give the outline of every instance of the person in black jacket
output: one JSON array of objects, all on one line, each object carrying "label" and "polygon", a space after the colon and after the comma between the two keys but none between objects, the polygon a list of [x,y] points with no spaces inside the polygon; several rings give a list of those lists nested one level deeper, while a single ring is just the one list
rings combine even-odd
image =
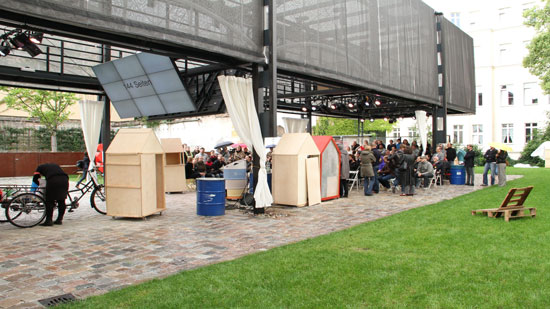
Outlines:
[{"label": "person in black jacket", "polygon": [[[39,184],[38,179],[43,175],[46,179],[46,191],[45,195],[46,219],[42,226],[52,226],[53,224],[57,224],[61,225],[66,209],[65,199],[67,198],[69,184],[68,175],[62,170],[60,166],[54,163],[47,163],[38,166],[33,177],[33,182]],[[51,222],[56,201],[58,208],[58,216],[55,222]]]},{"label": "person in black jacket", "polygon": [[497,173],[496,157],[497,151],[493,146],[489,146],[491,147],[485,152],[484,157],[486,161],[484,168],[483,177],[483,182],[480,186],[487,186],[488,184],[488,172],[490,169],[491,173],[491,185],[494,185],[496,173]]},{"label": "person in black jacket", "polygon": [[467,151],[464,157],[464,165],[466,172],[466,181],[465,185],[468,185],[473,186],[474,184],[474,168],[475,152],[473,151],[473,147],[470,143],[468,146],[467,144]]},{"label": "person in black jacket", "polygon": [[501,186],[505,186],[506,184],[506,162],[508,155],[506,151],[501,149],[497,151],[496,157],[496,161],[498,172],[498,185]]},{"label": "person in black jacket", "polygon": [[456,149],[453,148],[451,143],[448,143],[446,149],[446,158],[448,162],[452,165],[453,165],[456,158]]}]

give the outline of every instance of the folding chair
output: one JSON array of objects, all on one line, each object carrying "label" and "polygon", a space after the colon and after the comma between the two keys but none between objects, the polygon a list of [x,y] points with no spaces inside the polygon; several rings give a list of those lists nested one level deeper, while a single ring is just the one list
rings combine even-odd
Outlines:
[{"label": "folding chair", "polygon": [[359,189],[359,181],[360,183],[359,176],[359,170],[350,171],[350,176],[348,179],[348,183],[351,182],[350,189],[350,190],[353,189],[354,184],[357,188],[358,191]]},{"label": "folding chair", "polygon": [[428,188],[429,190],[431,187],[433,183],[434,185],[435,186],[440,185],[440,186],[442,185],[442,181],[441,172],[440,170],[436,170],[434,175],[430,180]]},{"label": "folding chair", "polygon": [[536,214],[536,207],[528,207],[524,206],[524,202],[530,193],[533,188],[532,186],[522,188],[511,188],[504,200],[501,204],[499,208],[471,210],[472,215],[479,213],[486,214],[490,217],[495,218],[502,216],[504,213],[505,221],[508,222],[512,218],[516,218],[528,216],[535,218]]}]

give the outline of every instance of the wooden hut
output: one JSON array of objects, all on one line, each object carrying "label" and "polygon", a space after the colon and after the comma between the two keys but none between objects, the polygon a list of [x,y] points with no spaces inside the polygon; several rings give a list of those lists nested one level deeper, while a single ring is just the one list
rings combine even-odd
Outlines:
[{"label": "wooden hut", "polygon": [[187,191],[187,185],[185,171],[185,164],[183,161],[183,148],[180,138],[165,138],[160,141],[165,154],[164,178],[165,188],[165,192],[182,192]]},{"label": "wooden hut", "polygon": [[272,158],[272,191],[274,203],[299,207],[309,205],[320,203],[320,179],[319,160],[320,152],[310,134],[306,133],[292,133],[283,135],[277,146],[273,151]]},{"label": "wooden hut", "polygon": [[164,165],[164,150],[152,129],[120,129],[106,152],[106,160],[105,164],[106,172],[105,182],[107,215],[121,217],[134,217],[141,218],[165,210]]},{"label": "wooden hut", "polygon": [[312,136],[313,139],[320,152],[320,177],[321,199],[323,201],[333,199],[339,197],[340,183],[340,170],[341,154],[336,142],[332,136]]}]

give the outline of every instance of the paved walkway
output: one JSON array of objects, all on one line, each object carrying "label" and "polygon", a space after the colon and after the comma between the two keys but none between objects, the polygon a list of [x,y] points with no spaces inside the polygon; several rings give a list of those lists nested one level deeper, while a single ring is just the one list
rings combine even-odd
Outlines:
[{"label": "paved walkway", "polygon": [[[363,196],[361,191],[353,190],[350,198],[328,201],[316,206],[299,208],[289,207],[270,207],[266,215],[254,216],[242,210],[236,209],[226,211],[226,215],[218,217],[204,217],[196,215],[196,196],[194,192],[166,195],[167,210],[161,215],[152,216],[146,219],[116,219],[98,214],[85,201],[74,213],[68,213],[62,226],[21,229],[7,223],[0,223],[0,308],[15,307],[19,308],[40,307],[38,300],[68,293],[80,298],[103,293],[129,285],[222,261],[230,260],[252,253],[340,230],[410,209],[469,193],[482,187],[446,185],[428,190],[420,189],[415,197],[403,197],[384,191],[372,197]],[[2,178],[0,183],[30,184],[30,178]],[[507,176],[511,180],[519,176]],[[479,174],[476,183],[481,183]]]}]

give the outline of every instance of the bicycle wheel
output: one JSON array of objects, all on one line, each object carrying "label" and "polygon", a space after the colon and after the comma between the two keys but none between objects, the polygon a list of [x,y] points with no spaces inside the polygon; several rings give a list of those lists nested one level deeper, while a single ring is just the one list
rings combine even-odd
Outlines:
[{"label": "bicycle wheel", "polygon": [[105,189],[103,185],[98,185],[100,186],[95,187],[90,197],[90,203],[93,208],[98,212],[105,215],[106,213],[106,206]]},{"label": "bicycle wheel", "polygon": [[7,206],[5,213],[7,219],[15,226],[23,228],[33,227],[43,221],[46,215],[45,210],[45,202],[43,198],[33,193],[23,193],[14,197]]}]

